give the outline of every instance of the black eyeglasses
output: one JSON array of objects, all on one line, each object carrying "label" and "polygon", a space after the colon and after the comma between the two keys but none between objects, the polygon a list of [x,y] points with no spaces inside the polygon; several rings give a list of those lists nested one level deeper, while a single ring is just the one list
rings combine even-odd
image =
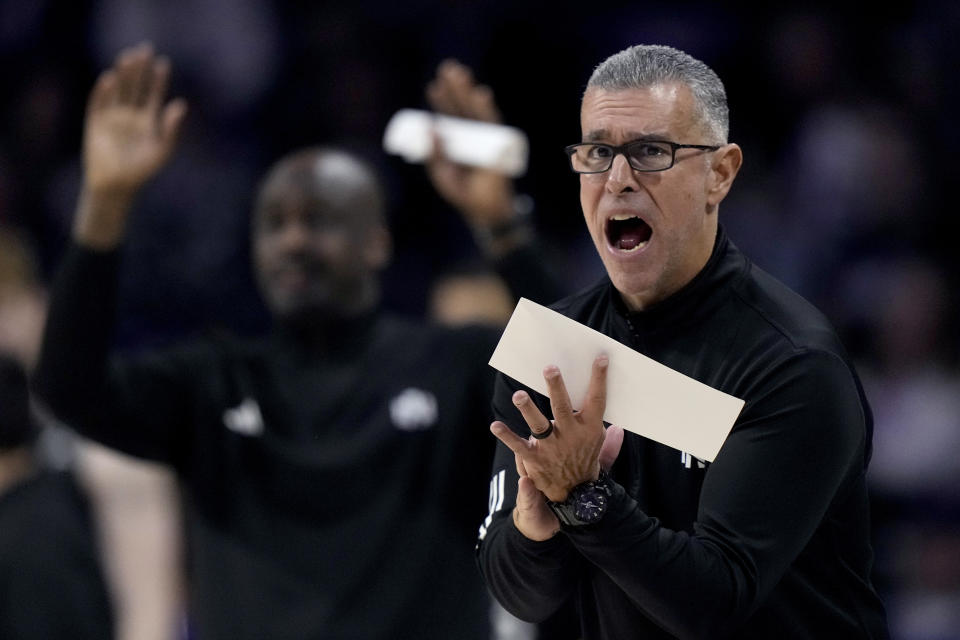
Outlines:
[{"label": "black eyeglasses", "polygon": [[614,158],[619,154],[624,154],[631,168],[637,171],[652,172],[667,170],[675,164],[675,154],[677,149],[690,148],[708,151],[716,151],[720,146],[682,144],[668,141],[650,140],[637,140],[618,146],[601,143],[579,143],[564,147],[572,169],[575,173],[586,174],[602,173],[611,169]]}]

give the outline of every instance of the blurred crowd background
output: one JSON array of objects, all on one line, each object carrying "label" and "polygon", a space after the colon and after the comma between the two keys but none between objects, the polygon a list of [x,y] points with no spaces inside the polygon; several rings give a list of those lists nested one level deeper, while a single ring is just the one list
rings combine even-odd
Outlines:
[{"label": "blurred crowd background", "polygon": [[877,587],[884,594],[895,638],[960,638],[960,371],[957,297],[960,256],[951,242],[960,229],[950,196],[958,184],[960,4],[950,1],[863,3],[709,3],[466,1],[271,2],[263,0],[0,0],[0,222],[7,235],[34,253],[39,284],[47,283],[66,246],[80,178],[80,136],[87,91],[121,48],[148,39],[173,62],[171,95],[186,97],[191,108],[176,158],[140,198],[125,251],[118,344],[124,350],[160,345],[214,326],[248,334],[263,329],[265,318],[248,267],[248,216],[257,179],[271,162],[294,148],[327,142],[349,147],[375,162],[388,185],[397,256],[385,279],[386,307],[405,314],[424,315],[433,281],[477,253],[467,226],[434,195],[422,169],[381,152],[382,132],[391,115],[401,108],[425,108],[424,88],[441,59],[457,57],[493,88],[505,122],[525,130],[531,142],[530,168],[517,187],[534,199],[533,220],[547,257],[572,292],[603,273],[579,214],[577,181],[567,168],[562,146],[579,141],[579,98],[593,65],[632,43],[674,44],[711,65],[726,83],[731,113],[731,139],[744,149],[745,167],[721,210],[721,220],[736,243],[759,264],[815,302],[837,325],[859,367],[876,419],[872,468]]}]

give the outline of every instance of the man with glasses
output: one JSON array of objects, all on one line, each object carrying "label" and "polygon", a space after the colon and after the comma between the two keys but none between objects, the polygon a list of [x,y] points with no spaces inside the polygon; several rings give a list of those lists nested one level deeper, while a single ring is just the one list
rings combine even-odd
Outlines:
[{"label": "man with glasses", "polygon": [[607,275],[597,285],[554,304],[554,309],[710,386],[747,401],[717,458],[711,463],[603,423],[607,360],[601,353],[595,361],[586,398],[574,412],[559,369],[549,365],[544,372],[550,400],[503,375],[498,378],[491,429],[498,439],[490,515],[481,530],[477,556],[489,588],[506,609],[523,620],[538,621],[572,606],[579,615],[582,637],[589,639],[664,638],[887,637],[884,609],[870,581],[871,557],[865,472],[870,455],[871,415],[857,377],[833,329],[815,308],[750,262],[732,243],[718,222],[718,209],[741,167],[742,149],[728,141],[728,114],[723,83],[705,64],[674,48],[643,45],[623,50],[598,66],[588,82],[581,108],[582,142],[566,148],[572,170],[579,174],[581,208]]}]

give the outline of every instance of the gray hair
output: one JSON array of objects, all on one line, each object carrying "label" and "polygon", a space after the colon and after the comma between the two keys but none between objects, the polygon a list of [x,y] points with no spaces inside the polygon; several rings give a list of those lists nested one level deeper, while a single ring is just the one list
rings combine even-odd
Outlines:
[{"label": "gray hair", "polygon": [[613,91],[632,89],[644,89],[660,83],[677,82],[686,85],[692,92],[697,113],[705,125],[709,134],[715,138],[714,143],[726,143],[729,129],[729,118],[726,94],[723,83],[714,71],[701,61],[678,49],[661,45],[635,45],[611,56],[596,67],[587,84],[587,90],[594,88]]}]

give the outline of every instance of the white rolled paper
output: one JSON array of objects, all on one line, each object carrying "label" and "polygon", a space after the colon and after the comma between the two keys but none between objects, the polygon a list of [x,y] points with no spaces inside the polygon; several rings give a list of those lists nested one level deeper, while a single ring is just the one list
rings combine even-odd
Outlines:
[{"label": "white rolled paper", "polygon": [[383,144],[386,152],[402,156],[407,162],[422,163],[430,157],[433,151],[433,131],[441,141],[446,157],[457,163],[495,170],[512,177],[517,177],[525,174],[528,158],[528,141],[524,132],[516,128],[503,125],[453,117],[420,110],[404,109],[399,111],[392,117],[385,130]]}]

